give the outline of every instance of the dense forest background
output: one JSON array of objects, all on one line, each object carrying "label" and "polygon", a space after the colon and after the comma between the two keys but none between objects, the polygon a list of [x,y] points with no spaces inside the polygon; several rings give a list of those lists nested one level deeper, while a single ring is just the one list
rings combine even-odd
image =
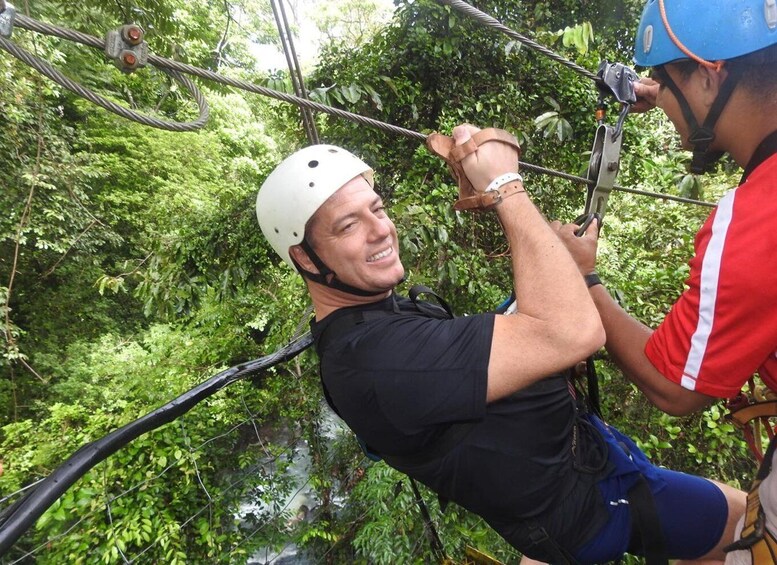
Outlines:
[{"label": "dense forest background", "polygon": [[[309,313],[303,284],[269,249],[256,226],[255,192],[278,161],[306,142],[296,106],[198,80],[212,110],[208,126],[195,133],[172,133],[138,125],[91,105],[2,51],[0,63],[0,397],[0,510],[18,500],[21,489],[44,477],[81,446],[155,409],[224,368],[271,353],[304,330]],[[133,441],[79,480],[8,553],[1,562],[80,563],[247,563],[259,548],[281,549],[292,543],[313,563],[402,563],[435,561],[409,487],[397,472],[363,457],[350,433],[333,431],[319,388],[314,354],[309,350],[292,361],[221,391],[175,422]],[[337,8],[314,11],[324,39],[317,64],[306,69],[306,86],[315,100],[420,132],[448,131],[460,121],[508,129],[522,139],[524,161],[578,175],[585,174],[595,127],[596,88],[581,76],[432,0],[394,0],[395,10],[387,24],[374,18],[381,8],[368,0],[336,0]],[[398,226],[409,282],[431,285],[461,313],[492,309],[510,293],[507,249],[492,218],[452,212],[456,189],[443,164],[416,141],[319,114],[315,119],[323,142],[345,146],[376,167],[378,185]],[[278,40],[267,1],[197,2],[182,0],[99,1],[28,0],[15,7],[33,18],[99,36],[128,22],[142,25],[152,53],[291,93],[287,72],[262,70],[251,46]],[[656,325],[682,289],[694,233],[711,209],[624,193],[613,193],[600,249],[600,275],[625,307],[649,325]],[[657,463],[746,487],[753,468],[743,443],[718,406],[689,418],[671,418],[650,407],[601,354],[597,360],[606,418],[634,437]],[[639,17],[641,0],[481,0],[474,5],[594,73],[601,59],[630,63],[633,33]],[[11,39],[98,93],[137,110],[173,120],[193,119],[198,110],[184,89],[151,68],[123,75],[96,50],[18,29]],[[713,201],[737,182],[738,170],[728,161],[703,179],[685,173],[688,155],[680,150],[672,126],[660,115],[651,113],[627,118],[619,185]],[[509,563],[519,559],[481,520],[453,506],[442,513],[433,496],[425,494],[447,552],[459,562],[468,544]],[[554,177],[528,173],[524,176],[538,206],[549,219],[573,220],[583,209],[585,187]],[[306,486],[315,493],[308,513],[282,503],[300,487],[289,472],[301,456],[304,445]],[[315,9],[301,0],[290,5],[295,13]]]}]

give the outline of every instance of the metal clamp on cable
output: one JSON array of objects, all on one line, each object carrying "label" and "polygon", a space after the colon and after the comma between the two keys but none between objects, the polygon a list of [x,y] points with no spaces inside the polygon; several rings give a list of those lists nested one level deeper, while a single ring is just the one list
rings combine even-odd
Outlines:
[{"label": "metal clamp on cable", "polygon": [[5,1],[0,7],[4,7],[0,12],[0,36],[6,38],[10,38],[12,33],[15,21],[16,13],[15,7],[11,4]]},{"label": "metal clamp on cable", "polygon": [[105,52],[108,57],[114,60],[117,66],[122,72],[129,73],[137,69],[146,65],[148,58],[148,46],[144,39],[144,31],[140,26],[133,24],[123,26],[117,30],[108,31],[105,41]]}]

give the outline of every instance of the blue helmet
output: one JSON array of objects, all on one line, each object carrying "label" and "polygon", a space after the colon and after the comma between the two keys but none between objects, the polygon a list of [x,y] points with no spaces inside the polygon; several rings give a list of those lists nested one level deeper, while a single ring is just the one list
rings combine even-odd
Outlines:
[{"label": "blue helmet", "polygon": [[[735,58],[777,44],[777,0],[647,0],[636,36],[634,60],[638,66],[653,67],[681,59],[698,58],[712,62]],[[661,15],[661,3],[665,7],[666,23]]]}]

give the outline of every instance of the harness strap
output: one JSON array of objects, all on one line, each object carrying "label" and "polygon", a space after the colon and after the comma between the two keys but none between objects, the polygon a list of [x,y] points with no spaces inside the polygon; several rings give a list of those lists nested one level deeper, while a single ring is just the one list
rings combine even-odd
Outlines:
[{"label": "harness strap", "polygon": [[579,562],[570,554],[558,545],[547,533],[545,529],[530,522],[529,527],[529,537],[535,547],[541,550],[552,559],[551,563],[554,565],[579,565]]},{"label": "harness strap", "polygon": [[426,528],[426,532],[429,539],[432,550],[436,558],[442,563],[447,562],[448,558],[441,540],[432,521],[431,516],[415,481],[412,477],[408,477],[415,500],[422,515]]},{"label": "harness strap", "polygon": [[743,529],[738,540],[724,548],[725,552],[744,550],[750,551],[753,565],[760,565],[777,563],[777,540],[774,536],[765,526],[765,517],[763,509],[760,503],[759,488],[764,479],[768,476],[772,469],[772,462],[774,453],[777,448],[777,441],[772,440],[769,445],[747,498],[747,502]]},{"label": "harness strap", "polygon": [[[775,432],[768,418],[777,417],[777,400],[765,400],[751,401],[745,393],[741,393],[736,397],[729,399],[727,406],[729,412],[725,417],[741,430],[750,449],[760,464],[765,461],[761,439],[764,428],[771,442],[775,436]],[[751,389],[755,390],[755,386],[751,381]]]},{"label": "harness strap", "polygon": [[765,565],[777,563],[777,541],[771,534],[767,532],[763,539],[750,549],[753,563],[759,565],[763,564]]},{"label": "harness strap", "polygon": [[647,565],[668,565],[663,534],[660,527],[660,521],[651,490],[646,479],[640,474],[636,483],[629,491],[627,496],[632,515],[633,525],[630,549],[642,549]]},{"label": "harness strap", "polygon": [[[428,287],[420,284],[412,286],[409,292],[409,297],[419,311],[433,318],[442,319],[451,319],[455,317],[452,310],[447,301]],[[426,302],[417,300],[421,294],[428,294],[434,297],[438,301],[439,306]],[[440,306],[444,311],[444,313],[439,311]]]},{"label": "harness strap", "polygon": [[[639,534],[639,541],[647,559],[647,565],[664,565],[668,562],[665,556],[663,540],[658,517],[649,487],[643,476],[627,495],[635,522],[634,531]],[[429,448],[417,453],[398,455],[377,453],[362,441],[359,442],[367,456],[374,460],[383,459],[394,468],[411,467],[438,459],[459,445],[474,428],[476,422],[460,422],[445,427]],[[369,321],[399,314],[414,314],[410,312],[401,312],[395,302],[393,310],[356,310],[345,312],[331,322],[318,338],[316,345],[319,357],[330,341],[356,325]],[[449,319],[454,316],[447,302],[423,284],[412,287],[409,295],[420,315],[438,319]],[[550,556],[554,565],[577,565],[576,560],[553,540],[543,528],[531,522],[527,522],[528,535],[533,546]],[[598,391],[593,361],[591,358],[587,367],[589,389],[589,410],[598,412]],[[607,453],[604,441],[595,430],[582,430],[580,425],[575,425],[573,444],[577,443],[579,434],[586,431],[599,438],[603,453]],[[330,396],[322,376],[321,382],[326,400],[335,413],[340,414]],[[605,456],[602,464],[589,469],[579,466],[577,471],[597,472],[604,468],[608,460]],[[436,298],[440,305],[418,300],[420,294],[428,294]],[[447,500],[440,497],[441,510],[446,506]],[[571,391],[574,397],[574,386],[570,383]],[[578,424],[585,420],[578,418]]]}]

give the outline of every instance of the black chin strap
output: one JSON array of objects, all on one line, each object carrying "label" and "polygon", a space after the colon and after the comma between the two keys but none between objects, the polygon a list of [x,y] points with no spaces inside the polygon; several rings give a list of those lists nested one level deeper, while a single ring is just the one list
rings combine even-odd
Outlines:
[{"label": "black chin strap", "polygon": [[723,151],[709,151],[709,147],[715,138],[714,128],[737,83],[741,72],[735,67],[730,67],[728,71],[728,75],[722,84],[719,92],[701,127],[699,125],[683,93],[665,70],[661,74],[661,80],[670,89],[677,100],[690,131],[689,141],[693,146],[693,157],[690,167],[691,173],[700,174],[709,171],[714,163],[723,155]]},{"label": "black chin strap", "polygon": [[[317,254],[304,237],[299,246],[305,251],[312,262],[319,272],[315,273],[308,271],[301,267],[293,257],[291,259],[298,271],[302,276],[325,286],[358,296],[368,297],[382,295],[394,287],[378,291],[369,291],[357,288],[342,282],[337,277],[335,272],[329,268]],[[404,278],[396,283],[403,282]]]}]

